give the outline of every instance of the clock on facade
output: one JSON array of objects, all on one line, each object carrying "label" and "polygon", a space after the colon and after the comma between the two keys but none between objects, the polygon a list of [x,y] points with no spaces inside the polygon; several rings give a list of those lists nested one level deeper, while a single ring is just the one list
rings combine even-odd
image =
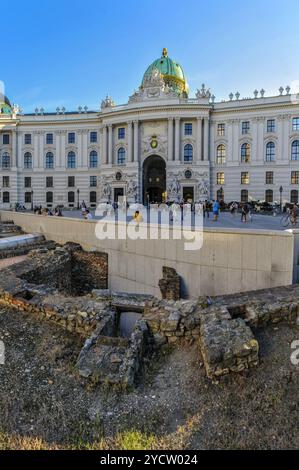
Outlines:
[{"label": "clock on facade", "polygon": [[122,174],[119,172],[117,172],[115,178],[116,176],[116,180],[119,181],[122,179]]},{"label": "clock on facade", "polygon": [[191,179],[192,175],[192,172],[190,170],[186,170],[185,174],[185,178],[187,179]]}]

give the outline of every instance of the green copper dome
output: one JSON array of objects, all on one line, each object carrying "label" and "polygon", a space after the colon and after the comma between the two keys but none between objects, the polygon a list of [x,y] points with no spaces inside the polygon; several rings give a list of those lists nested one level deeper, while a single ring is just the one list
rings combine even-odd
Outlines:
[{"label": "green copper dome", "polygon": [[174,91],[179,95],[183,94],[188,95],[188,86],[184,72],[180,64],[168,57],[168,53],[166,48],[164,48],[162,53],[162,57],[154,61],[148,68],[145,73],[143,78],[142,87],[147,78],[148,79],[155,70],[159,71],[163,78],[165,83]]},{"label": "green copper dome", "polygon": [[11,114],[12,112],[11,104],[10,103],[7,97],[3,95],[0,92],[0,114]]}]

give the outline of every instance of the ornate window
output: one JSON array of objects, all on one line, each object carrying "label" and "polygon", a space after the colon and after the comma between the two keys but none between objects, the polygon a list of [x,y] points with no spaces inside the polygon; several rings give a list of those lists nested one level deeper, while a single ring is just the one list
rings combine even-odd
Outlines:
[{"label": "ornate window", "polygon": [[274,173],[272,172],[266,172],[266,176],[265,181],[266,184],[272,184],[270,185],[274,184]]},{"label": "ornate window", "polygon": [[71,151],[68,153],[67,162],[67,167],[70,168],[76,168],[76,157],[75,152]]},{"label": "ornate window", "polygon": [[298,185],[299,183],[299,171],[292,171],[291,174],[291,184],[295,184]]},{"label": "ornate window", "polygon": [[50,177],[46,177],[46,187],[48,188],[52,188],[53,186],[53,178],[51,175]]},{"label": "ornate window", "polygon": [[53,169],[54,167],[54,156],[52,152],[48,152],[46,155],[46,169]]},{"label": "ornate window", "polygon": [[248,190],[242,190],[241,193],[241,202],[243,203],[247,203],[249,199],[248,194]]},{"label": "ornate window", "polygon": [[223,123],[221,123],[217,125],[217,135],[220,136],[224,136],[225,134],[225,124]]},{"label": "ornate window", "polygon": [[96,131],[92,131],[91,133],[90,131],[90,143],[97,143],[98,138],[97,137],[97,133]]},{"label": "ornate window", "polygon": [[90,154],[89,160],[89,164],[90,168],[97,168],[98,164],[98,155],[96,151],[91,151]]},{"label": "ornate window", "polygon": [[118,165],[124,165],[125,163],[126,157],[126,153],[125,148],[121,147],[118,151]]},{"label": "ornate window", "polygon": [[222,144],[217,147],[217,158],[216,163],[221,165],[226,163],[226,148],[224,144]]},{"label": "ornate window", "polygon": [[248,121],[244,121],[246,122],[242,122],[242,134],[248,134],[250,130],[250,122]]},{"label": "ornate window", "polygon": [[90,194],[90,204],[96,204],[97,202],[97,195],[96,191],[91,191]]},{"label": "ornate window", "polygon": [[24,139],[25,146],[26,145],[31,145],[32,141],[32,138],[31,134],[25,134]]},{"label": "ornate window", "polygon": [[10,186],[10,177],[8,176],[3,176],[2,179],[2,184],[4,188],[9,188]]},{"label": "ornate window", "polygon": [[292,150],[291,159],[294,161],[298,161],[299,159],[299,140],[297,140],[292,143]]},{"label": "ornate window", "polygon": [[295,117],[294,119],[293,117],[292,124],[293,131],[299,131],[299,117]]},{"label": "ornate window", "polygon": [[266,162],[274,162],[275,160],[275,155],[276,151],[275,144],[274,142],[268,142],[266,146]]},{"label": "ornate window", "polygon": [[218,173],[217,174],[217,185],[224,185],[225,183],[225,176],[224,172],[220,172]]},{"label": "ornate window", "polygon": [[121,127],[123,128],[118,128],[118,139],[121,140],[125,139],[125,128]]},{"label": "ornate window", "polygon": [[24,187],[27,188],[31,188],[32,184],[32,182],[31,177],[25,177],[24,180]]},{"label": "ornate window", "polygon": [[8,134],[3,134],[3,141],[2,139],[3,145],[9,145],[10,141],[10,135]]},{"label": "ornate window", "polygon": [[90,176],[90,187],[97,187],[97,176]]},{"label": "ornate window", "polygon": [[10,193],[6,191],[4,192],[3,193],[3,203],[10,203]]},{"label": "ornate window", "polygon": [[267,132],[270,133],[274,133],[276,129],[276,124],[275,119],[271,119],[267,120]]},{"label": "ornate window", "polygon": [[290,199],[292,204],[298,204],[298,190],[293,190],[291,191],[291,195]]},{"label": "ornate window", "polygon": [[32,167],[32,154],[30,152],[26,152],[24,156],[24,168],[27,169],[31,169]]},{"label": "ornate window", "polygon": [[268,203],[273,203],[273,190],[269,190],[271,189],[267,190],[266,189],[265,196],[265,201]]},{"label": "ornate window", "polygon": [[48,204],[52,204],[53,202],[53,192],[49,191],[50,192],[46,192],[46,203]]},{"label": "ornate window", "polygon": [[241,163],[249,163],[251,158],[251,148],[249,143],[244,143],[241,147]]},{"label": "ornate window", "polygon": [[48,133],[47,135],[46,133],[46,144],[49,145],[53,145],[54,139],[53,135],[52,133]]},{"label": "ornate window", "polygon": [[73,131],[72,133],[68,133],[68,144],[75,144],[76,138],[75,134]]},{"label": "ornate window", "polygon": [[187,136],[192,135],[193,131],[193,127],[192,123],[185,123],[185,135]]},{"label": "ornate window", "polygon": [[74,191],[70,191],[69,193],[68,191],[68,202],[69,204],[73,204],[75,201],[75,193]]},{"label": "ornate window", "polygon": [[68,176],[68,187],[75,187],[75,177],[73,176]]},{"label": "ornate window", "polygon": [[11,161],[10,156],[6,151],[4,154],[3,152],[2,159],[2,169],[10,169],[11,165]]},{"label": "ornate window", "polygon": [[192,162],[193,160],[193,146],[190,144],[186,144],[184,148],[184,162]]},{"label": "ornate window", "polygon": [[241,184],[249,184],[250,181],[249,174],[248,172],[242,172],[241,175]]}]

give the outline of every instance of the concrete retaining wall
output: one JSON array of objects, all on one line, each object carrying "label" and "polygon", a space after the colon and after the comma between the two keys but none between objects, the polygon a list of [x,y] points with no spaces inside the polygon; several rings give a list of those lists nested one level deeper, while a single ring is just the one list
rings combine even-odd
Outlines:
[{"label": "concrete retaining wall", "polygon": [[95,234],[97,221],[86,221],[77,219],[54,217],[48,217],[5,211],[1,211],[1,221],[12,220],[26,232],[43,234],[47,239],[62,243],[70,241],[78,243],[86,250],[96,250],[108,253],[109,273],[109,287],[115,290],[127,292],[141,292],[161,297],[157,282],[161,279],[163,266],[173,267],[183,279],[183,292],[185,296],[194,297],[200,295],[219,295],[287,285],[292,284],[293,274],[294,234],[289,232],[253,230],[217,229],[204,231],[202,249],[197,251],[185,251],[185,240],[98,240]]}]

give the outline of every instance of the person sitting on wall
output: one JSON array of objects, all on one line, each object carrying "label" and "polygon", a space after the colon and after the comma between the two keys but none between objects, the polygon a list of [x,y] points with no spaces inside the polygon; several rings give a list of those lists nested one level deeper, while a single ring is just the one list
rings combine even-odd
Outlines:
[{"label": "person sitting on wall", "polygon": [[84,215],[84,219],[87,220],[92,220],[93,218],[93,217],[89,210],[87,209],[86,208]]},{"label": "person sitting on wall", "polygon": [[144,222],[143,221],[143,220],[142,216],[139,211],[136,211],[134,215],[133,220],[138,223]]}]

